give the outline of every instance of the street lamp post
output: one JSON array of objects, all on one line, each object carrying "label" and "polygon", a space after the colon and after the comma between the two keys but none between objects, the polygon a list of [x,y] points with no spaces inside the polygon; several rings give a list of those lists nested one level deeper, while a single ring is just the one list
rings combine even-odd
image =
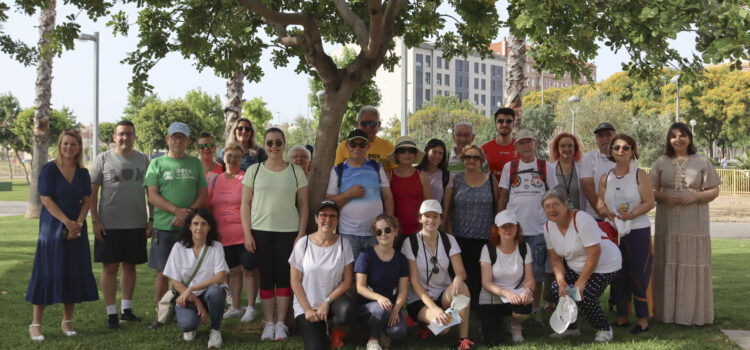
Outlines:
[{"label": "street lamp post", "polygon": [[96,159],[98,151],[99,110],[99,45],[100,41],[99,32],[94,32],[94,34],[80,34],[78,40],[87,41],[94,41],[94,126],[92,138],[93,138],[92,157],[92,161]]},{"label": "street lamp post", "polygon": [[670,81],[672,83],[676,85],[676,122],[679,122],[680,116],[680,99],[679,84],[680,74],[676,74]]},{"label": "street lamp post", "polygon": [[689,123],[690,123],[691,127],[691,131],[693,135],[695,135],[694,128],[696,124],[697,126],[697,121],[695,119],[691,119]]},{"label": "street lamp post", "polygon": [[567,100],[569,108],[571,112],[572,116],[572,134],[575,135],[575,119],[577,110],[580,108],[580,99],[578,96],[574,95]]}]

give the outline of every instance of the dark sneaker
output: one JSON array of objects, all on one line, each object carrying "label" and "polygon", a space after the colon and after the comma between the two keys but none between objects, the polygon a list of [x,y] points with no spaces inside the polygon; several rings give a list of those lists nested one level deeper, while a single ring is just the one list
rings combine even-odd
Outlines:
[{"label": "dark sneaker", "polygon": [[147,328],[150,330],[154,330],[159,329],[162,325],[163,324],[159,322],[158,319],[155,319],[152,324]]},{"label": "dark sneaker", "polygon": [[124,322],[140,322],[142,319],[138,317],[133,313],[131,309],[125,309],[120,316],[120,319]]},{"label": "dark sneaker", "polygon": [[118,315],[116,314],[110,314],[109,316],[108,314],[107,324],[107,328],[110,329],[118,329],[119,327],[119,322]]}]

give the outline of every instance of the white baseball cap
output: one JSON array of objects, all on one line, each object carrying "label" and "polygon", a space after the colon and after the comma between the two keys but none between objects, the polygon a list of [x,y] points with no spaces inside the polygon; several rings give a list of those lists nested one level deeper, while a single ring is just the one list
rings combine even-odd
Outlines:
[{"label": "white baseball cap", "polygon": [[565,332],[570,324],[576,321],[577,317],[577,307],[573,299],[568,296],[564,296],[559,299],[559,302],[549,321],[551,328],[558,334]]},{"label": "white baseball cap", "polygon": [[442,208],[440,204],[437,200],[433,199],[430,199],[423,201],[421,205],[419,210],[419,214],[421,215],[428,212],[435,212],[439,214],[442,214]]},{"label": "white baseball cap", "polygon": [[513,211],[507,210],[503,210],[502,212],[498,213],[495,217],[494,221],[495,225],[499,227],[504,225],[508,223],[517,224],[519,222],[516,216]]}]

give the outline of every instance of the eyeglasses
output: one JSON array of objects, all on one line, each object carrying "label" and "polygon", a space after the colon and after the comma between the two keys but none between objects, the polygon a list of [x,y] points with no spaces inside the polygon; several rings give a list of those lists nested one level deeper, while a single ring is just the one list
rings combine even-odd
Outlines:
[{"label": "eyeglasses", "polygon": [[418,151],[414,148],[399,148],[397,149],[396,150],[396,154],[402,154],[407,153],[416,154],[417,152]]},{"label": "eyeglasses", "polygon": [[627,151],[626,152],[631,150],[631,146],[629,145],[625,145],[621,146],[619,145],[615,145],[612,147],[614,151],[618,151],[622,148],[623,151]]},{"label": "eyeglasses", "polygon": [[134,136],[134,132],[119,132],[114,134],[118,136],[119,137],[130,137]]},{"label": "eyeglasses", "polygon": [[384,233],[386,234],[390,234],[393,232],[391,228],[389,227],[387,227],[383,229],[378,229],[375,231],[375,235],[379,237],[380,236]]},{"label": "eyeglasses", "polygon": [[235,129],[241,132],[251,132],[253,131],[252,127],[246,126],[239,126]]},{"label": "eyeglasses", "polygon": [[198,144],[197,147],[201,150],[214,148],[215,144],[213,143],[207,143],[205,144]]},{"label": "eyeglasses", "polygon": [[357,148],[358,147],[363,149],[368,147],[368,142],[359,142],[349,141],[348,143],[349,147],[353,148]]},{"label": "eyeglasses", "polygon": [[478,155],[463,155],[462,154],[461,159],[465,161],[467,160],[480,161],[482,160],[482,157]]},{"label": "eyeglasses", "polygon": [[496,123],[501,124],[513,124],[513,119],[498,119],[497,118]]},{"label": "eyeglasses", "polygon": [[373,127],[373,128],[378,126],[378,121],[359,121],[359,125],[364,128],[370,126],[368,127]]},{"label": "eyeglasses", "polygon": [[[283,141],[279,139],[277,140],[275,140],[275,145],[276,147],[280,147],[283,145]],[[266,141],[266,147],[270,147],[274,146],[274,140],[270,140]]]}]

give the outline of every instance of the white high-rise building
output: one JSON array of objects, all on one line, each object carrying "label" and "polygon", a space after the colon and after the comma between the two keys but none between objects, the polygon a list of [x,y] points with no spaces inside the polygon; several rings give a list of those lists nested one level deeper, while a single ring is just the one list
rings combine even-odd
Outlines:
[{"label": "white high-rise building", "polygon": [[394,38],[395,51],[399,58],[399,62],[391,73],[382,66],[373,78],[383,96],[379,107],[383,124],[388,124],[395,118],[401,119],[417,111],[436,96],[456,96],[462,100],[468,100],[486,116],[490,117],[503,102],[505,73],[507,65],[506,58],[496,55],[492,58],[482,59],[476,52],[466,57],[455,57],[449,61],[443,58],[442,51],[429,43],[424,43],[418,47],[406,48],[401,38]]}]

